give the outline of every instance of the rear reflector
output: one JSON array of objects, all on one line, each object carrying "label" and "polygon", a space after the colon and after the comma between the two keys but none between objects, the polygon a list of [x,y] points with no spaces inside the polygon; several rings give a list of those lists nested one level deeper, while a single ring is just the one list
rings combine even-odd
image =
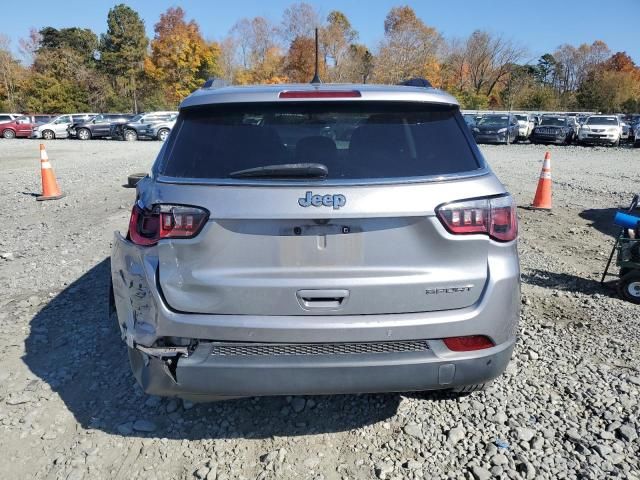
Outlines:
[{"label": "rear reflector", "polygon": [[205,210],[197,207],[174,205],[157,205],[150,209],[141,208],[137,203],[132,210],[129,226],[129,237],[133,243],[143,246],[155,245],[162,238],[191,238],[197,235],[208,219],[209,213]]},{"label": "rear reflector", "polygon": [[284,99],[311,99],[316,98],[320,99],[337,98],[357,98],[361,97],[360,91],[354,90],[341,91],[335,90],[310,90],[308,91],[284,91],[279,93],[279,98]]},{"label": "rear reflector", "polygon": [[449,350],[457,352],[462,352],[479,350],[493,347],[494,344],[488,337],[480,335],[474,335],[470,336],[452,337],[443,339],[443,341]]},{"label": "rear reflector", "polygon": [[494,240],[505,242],[514,240],[517,236],[517,217],[515,203],[510,195],[502,195],[504,196],[483,198],[448,203],[437,208],[436,213],[442,224],[450,233],[458,235],[467,234],[485,234]]}]

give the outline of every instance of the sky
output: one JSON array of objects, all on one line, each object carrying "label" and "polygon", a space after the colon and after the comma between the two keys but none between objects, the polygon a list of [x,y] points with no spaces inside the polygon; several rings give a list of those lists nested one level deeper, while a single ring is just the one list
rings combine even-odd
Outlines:
[{"label": "sky", "polygon": [[[608,44],[612,52],[625,51],[640,65],[640,0],[562,0],[558,1],[538,0],[507,1],[491,0],[423,0],[419,1],[401,0],[332,0],[320,1],[306,0],[319,9],[324,16],[334,9],[344,12],[360,35],[359,40],[374,50],[382,38],[384,18],[392,6],[408,4],[425,23],[436,28],[446,38],[462,38],[479,29],[502,34],[527,49],[528,53],[525,62],[534,63],[541,54],[553,51],[564,42],[575,45],[601,40]],[[124,3],[137,10],[145,22],[149,37],[153,37],[153,25],[158,21],[159,15],[171,6],[182,6],[188,17],[197,21],[205,38],[212,40],[222,39],[237,20],[243,17],[264,16],[278,22],[284,10],[293,0],[188,0],[182,1],[172,0],[64,0],[53,3],[49,0],[29,0],[24,3],[7,0],[2,7],[0,17],[0,34],[8,35],[16,52],[19,38],[27,36],[31,26],[39,29],[45,26],[59,28],[76,26],[91,29],[98,34],[106,31],[106,17],[109,9],[118,3]]]}]

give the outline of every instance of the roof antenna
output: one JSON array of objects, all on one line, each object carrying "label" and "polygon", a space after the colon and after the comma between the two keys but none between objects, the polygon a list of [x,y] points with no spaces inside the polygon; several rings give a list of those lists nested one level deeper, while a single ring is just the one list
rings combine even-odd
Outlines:
[{"label": "roof antenna", "polygon": [[319,77],[319,48],[318,33],[318,29],[316,26],[315,31],[315,69],[314,76],[310,83],[313,84],[320,84],[322,83]]}]

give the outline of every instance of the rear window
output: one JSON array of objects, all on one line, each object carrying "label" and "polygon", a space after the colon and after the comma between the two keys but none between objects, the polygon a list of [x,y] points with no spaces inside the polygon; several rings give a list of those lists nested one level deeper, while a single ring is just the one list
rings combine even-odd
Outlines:
[{"label": "rear window", "polygon": [[296,163],[321,163],[328,168],[327,180],[369,179],[419,177],[473,171],[481,167],[468,136],[468,130],[457,107],[418,103],[378,102],[282,102],[216,105],[182,111],[164,157],[157,168],[159,174],[172,177],[204,179],[226,179],[231,172],[263,166]]}]

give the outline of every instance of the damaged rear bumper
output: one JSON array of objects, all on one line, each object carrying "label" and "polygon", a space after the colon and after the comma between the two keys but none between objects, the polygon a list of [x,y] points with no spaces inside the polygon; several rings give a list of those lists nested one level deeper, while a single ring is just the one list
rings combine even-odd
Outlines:
[{"label": "damaged rear bumper", "polygon": [[214,342],[201,343],[189,357],[163,359],[152,357],[136,349],[130,349],[130,361],[135,376],[146,393],[163,396],[178,396],[201,401],[250,396],[395,392],[442,389],[486,383],[503,373],[510,359],[514,345],[513,340],[489,349],[463,354],[448,352],[439,340],[429,341],[429,349],[421,352],[326,355],[221,355],[212,354]]},{"label": "damaged rear bumper", "polygon": [[[123,339],[127,343],[133,373],[143,389],[150,394],[207,400],[260,395],[351,393],[428,390],[484,383],[500,375],[508,364],[514,345],[520,306],[518,262],[506,262],[503,255],[489,255],[488,278],[480,301],[469,307],[455,310],[379,315],[272,316],[189,314],[173,311],[166,304],[158,287],[158,259],[155,247],[138,247],[116,233],[114,239],[111,263],[113,299]],[[412,341],[423,338],[427,346],[419,351],[374,351],[343,353],[268,353],[217,354],[218,346],[239,344],[277,346],[343,344],[348,341],[356,344]],[[448,350],[440,339],[452,336],[486,334],[497,346],[480,351],[459,353]],[[494,248],[516,248],[506,244]]]}]

